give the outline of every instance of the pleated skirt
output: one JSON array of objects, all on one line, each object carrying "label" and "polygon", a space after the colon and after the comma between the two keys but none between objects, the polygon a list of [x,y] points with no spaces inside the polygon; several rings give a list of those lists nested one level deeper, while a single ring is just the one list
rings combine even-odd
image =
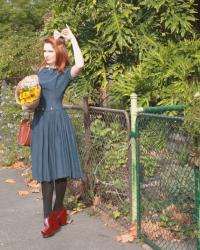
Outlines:
[{"label": "pleated skirt", "polygon": [[32,172],[32,178],[39,181],[50,181],[55,180],[61,178],[68,177],[74,179],[78,179],[82,177],[82,168],[76,140],[72,124],[70,119],[67,113],[63,108],[59,110],[49,111],[38,111],[34,113],[34,117],[32,123],[31,150]]}]

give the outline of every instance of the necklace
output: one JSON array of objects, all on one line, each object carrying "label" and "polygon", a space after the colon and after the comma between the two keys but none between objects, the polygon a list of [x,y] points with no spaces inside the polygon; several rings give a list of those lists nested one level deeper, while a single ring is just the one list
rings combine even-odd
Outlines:
[{"label": "necklace", "polygon": [[54,66],[47,65],[44,67],[48,68],[48,70],[52,69],[56,69],[56,67]]}]

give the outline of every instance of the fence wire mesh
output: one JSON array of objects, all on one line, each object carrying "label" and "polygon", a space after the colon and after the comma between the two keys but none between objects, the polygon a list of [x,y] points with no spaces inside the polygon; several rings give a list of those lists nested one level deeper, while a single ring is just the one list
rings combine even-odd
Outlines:
[{"label": "fence wire mesh", "polygon": [[83,117],[85,112],[77,112],[77,110],[72,110],[68,107],[67,111],[72,121],[77,139],[78,146],[82,162],[84,173],[87,177],[88,182],[90,182],[90,191],[92,193],[95,205],[109,213],[114,218],[118,220],[126,226],[130,223],[130,219],[130,160],[128,157],[129,139],[130,129],[129,120],[125,111],[106,109],[107,108],[89,107],[86,117]]},{"label": "fence wire mesh", "polygon": [[91,151],[93,175],[95,179],[95,185],[96,193],[100,198],[100,205],[102,206],[111,212],[114,218],[123,220],[126,222],[130,222],[130,197],[129,192],[130,188],[130,184],[129,180],[130,172],[128,161],[128,125],[124,112],[110,111],[92,108],[90,109],[91,133]]},{"label": "fence wire mesh", "polygon": [[195,204],[195,176],[191,161],[191,148],[190,137],[184,130],[182,124],[182,118],[175,118],[162,115],[156,115],[141,113],[137,119],[137,126],[139,129],[138,147],[139,153],[140,197],[140,232],[142,237],[151,245],[156,249],[175,250],[192,250],[196,249],[196,241],[195,237],[196,231]]},{"label": "fence wire mesh", "polygon": [[[69,115],[73,128],[76,139],[76,143],[77,145],[80,158],[82,167],[84,174],[86,171],[86,166],[84,161],[85,157],[85,147],[82,145],[85,145],[85,136],[84,121],[84,117],[82,108],[76,108],[69,106],[65,106],[65,110],[68,115]],[[68,179],[67,189],[65,194],[64,203],[69,210],[77,209],[81,209],[84,205],[81,201],[87,202],[87,198],[82,195],[86,192],[83,189],[83,184],[82,180],[74,180]]]}]

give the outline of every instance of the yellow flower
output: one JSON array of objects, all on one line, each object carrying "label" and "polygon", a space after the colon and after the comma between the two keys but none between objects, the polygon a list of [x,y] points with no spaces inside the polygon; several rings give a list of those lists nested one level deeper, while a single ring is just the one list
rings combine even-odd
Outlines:
[{"label": "yellow flower", "polygon": [[35,90],[33,93],[37,96],[39,95],[39,90]]},{"label": "yellow flower", "polygon": [[19,97],[20,100],[23,99],[23,93],[21,93],[20,92]]},{"label": "yellow flower", "polygon": [[35,86],[33,87],[32,88],[33,92],[34,91],[38,89],[38,88],[39,87]]},{"label": "yellow flower", "polygon": [[20,102],[21,105],[24,105],[25,104],[25,100],[23,98]]},{"label": "yellow flower", "polygon": [[31,96],[33,100],[33,101],[37,100],[37,96],[33,94]]},{"label": "yellow flower", "polygon": [[27,96],[29,95],[27,91],[23,92],[23,98],[29,97]]},{"label": "yellow flower", "polygon": [[21,105],[24,105],[34,103],[40,96],[41,91],[41,87],[38,85],[34,86],[26,86],[18,90],[17,95]]}]

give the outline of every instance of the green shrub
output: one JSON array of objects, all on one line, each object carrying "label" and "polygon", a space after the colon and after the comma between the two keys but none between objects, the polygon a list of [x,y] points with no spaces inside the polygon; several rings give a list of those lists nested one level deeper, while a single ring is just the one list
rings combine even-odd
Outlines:
[{"label": "green shrub", "polygon": [[115,177],[115,173],[121,169],[126,165],[127,155],[126,150],[127,152],[127,131],[121,129],[120,124],[116,122],[111,122],[110,124],[106,124],[106,122],[99,119],[94,120],[91,125],[92,139],[92,146],[93,154],[95,154],[94,170],[94,174],[99,176],[101,180],[108,180],[113,173],[112,179],[113,178],[115,185],[120,186],[120,181],[116,175]]},{"label": "green shrub", "polygon": [[185,109],[185,119],[184,123],[185,127],[190,134],[195,137],[196,137],[200,136],[200,96],[196,96],[192,101]]},{"label": "green shrub", "polygon": [[192,138],[192,152],[191,154],[193,158],[193,162],[195,166],[199,166],[200,164],[200,96],[198,92],[195,96],[195,97],[191,102],[185,109],[184,114],[185,112],[184,126],[187,131],[188,131]]},{"label": "green shrub", "polygon": [[20,122],[24,114],[23,113],[20,106],[16,104],[15,98],[14,95],[14,89],[13,89],[9,86],[7,87],[2,87],[1,89],[0,104],[0,129],[1,127],[0,136],[1,141],[0,146],[0,166],[9,165],[18,160],[28,159],[30,151],[29,147],[25,147],[17,145],[17,135]]}]

